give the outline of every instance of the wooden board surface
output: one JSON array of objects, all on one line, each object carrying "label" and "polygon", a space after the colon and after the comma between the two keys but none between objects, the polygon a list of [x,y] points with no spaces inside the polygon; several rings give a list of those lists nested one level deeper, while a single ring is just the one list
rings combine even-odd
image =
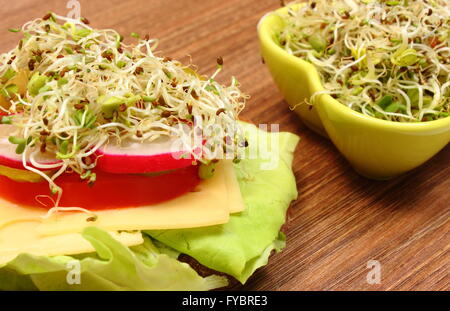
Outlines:
[{"label": "wooden board surface", "polygon": [[[330,142],[306,129],[288,109],[261,60],[256,34],[256,26],[260,17],[279,6],[279,0],[99,0],[93,1],[81,0],[82,15],[88,18],[95,28],[113,28],[124,34],[137,32],[161,39],[160,48],[166,55],[188,62],[190,56],[202,73],[210,74],[214,71],[216,58],[221,55],[225,60],[225,71],[218,80],[226,83],[233,74],[238,77],[244,91],[252,96],[243,115],[255,123],[279,123],[282,130],[294,132],[303,138],[297,151],[294,166],[300,197],[291,208],[287,247],[282,253],[273,256],[268,266],[258,271],[245,286],[239,286],[235,289],[256,290],[450,290],[449,255],[450,150],[448,146],[428,163],[408,174],[387,182],[370,181],[357,175]],[[18,36],[5,30],[16,27],[33,18],[41,17],[49,10],[65,15],[68,11],[65,0],[23,0],[11,1],[1,0],[0,21],[2,51],[12,48],[18,41]],[[371,285],[366,282],[368,260],[378,260],[381,265],[381,284]]]}]

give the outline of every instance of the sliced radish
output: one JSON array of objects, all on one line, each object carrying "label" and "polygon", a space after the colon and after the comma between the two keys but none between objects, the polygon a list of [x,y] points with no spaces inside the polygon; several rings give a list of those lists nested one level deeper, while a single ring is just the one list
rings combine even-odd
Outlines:
[{"label": "sliced radish", "polygon": [[[191,166],[194,159],[190,150],[181,146],[180,140],[164,137],[155,141],[149,142],[137,142],[129,140],[123,142],[119,145],[114,143],[108,144],[97,151],[97,168],[105,172],[120,174],[131,174],[148,173],[172,170]],[[200,153],[201,148],[194,149],[195,155]]]},{"label": "sliced radish", "polygon": [[[12,125],[0,125],[0,165],[18,169],[24,169],[22,159],[22,155],[16,153],[15,151],[17,146],[11,143],[7,140],[16,129],[16,127]],[[59,163],[60,161],[56,159],[49,154],[44,154],[39,152],[34,159],[40,164],[47,165],[53,165]],[[34,167],[31,163],[27,162],[27,166]]]}]

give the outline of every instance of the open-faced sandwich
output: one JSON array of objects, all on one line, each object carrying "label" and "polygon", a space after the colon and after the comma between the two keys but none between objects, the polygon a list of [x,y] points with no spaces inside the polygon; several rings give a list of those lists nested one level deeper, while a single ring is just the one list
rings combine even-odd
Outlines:
[{"label": "open-faced sandwich", "polygon": [[[87,19],[73,20],[51,13],[11,31],[21,33],[18,47],[0,56],[0,278],[0,290],[207,290],[227,286],[230,276],[244,284],[258,267],[266,264],[271,253],[284,248],[285,238],[281,231],[290,202],[298,196],[291,164],[298,137],[289,133],[267,132],[237,120],[247,98],[239,90],[237,80],[233,78],[230,86],[223,86],[214,80],[223,67],[223,60],[219,57],[217,72],[210,78],[200,76],[191,68],[154,52],[158,41],[139,37],[134,45],[124,45],[122,36],[113,30],[97,30],[90,27]],[[70,281],[71,268],[80,275]]]}]

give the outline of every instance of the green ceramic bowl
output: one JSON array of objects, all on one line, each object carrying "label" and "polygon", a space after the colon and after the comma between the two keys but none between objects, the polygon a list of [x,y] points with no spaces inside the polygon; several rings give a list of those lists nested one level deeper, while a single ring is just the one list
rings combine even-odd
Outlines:
[{"label": "green ceramic bowl", "polygon": [[313,108],[303,103],[315,93],[323,89],[317,70],[313,65],[284,51],[275,40],[275,33],[284,27],[283,15],[287,13],[287,8],[283,8],[263,16],[258,26],[258,32],[262,55],[278,87],[290,106],[295,108],[296,112],[308,127],[320,134],[329,137],[343,155],[360,174],[373,179],[388,179],[404,173],[421,165],[435,155],[450,142],[450,117],[430,122],[406,123],[387,121],[370,117],[354,111],[326,94],[319,96]]}]

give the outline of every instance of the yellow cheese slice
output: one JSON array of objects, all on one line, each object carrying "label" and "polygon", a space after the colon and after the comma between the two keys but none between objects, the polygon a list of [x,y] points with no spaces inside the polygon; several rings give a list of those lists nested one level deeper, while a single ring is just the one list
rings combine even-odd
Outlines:
[{"label": "yellow cheese slice", "polygon": [[0,229],[21,222],[41,222],[36,225],[37,233],[43,236],[64,234],[81,232],[85,227],[94,225],[109,231],[192,228],[227,223],[230,213],[235,213],[244,210],[244,205],[231,161],[222,161],[217,166],[214,177],[201,183],[196,190],[174,200],[151,206],[99,211],[95,213],[97,217],[96,221],[86,221],[93,215],[80,212],[60,212],[47,219],[43,219],[47,212],[45,209],[25,207],[7,202],[0,199]]},{"label": "yellow cheese slice", "polygon": [[[88,253],[95,251],[91,244],[78,233],[74,233],[43,237],[37,233],[37,228],[41,222],[37,221],[23,221],[10,224],[0,229],[0,266],[12,260],[21,253],[26,253],[38,256],[46,256],[69,255]],[[109,232],[115,239],[127,246],[132,246],[142,244],[143,242],[142,234],[139,232],[134,233],[124,232]]]},{"label": "yellow cheese slice", "polygon": [[93,216],[78,212],[63,212],[55,214],[42,222],[38,229],[39,233],[45,235],[51,235],[68,233],[81,232],[84,227],[94,225],[103,229],[112,231],[123,230],[136,230],[193,228],[221,224],[228,222],[231,209],[229,199],[229,191],[227,187],[225,171],[227,168],[227,163],[222,162],[217,165],[216,172],[213,178],[205,180],[194,191],[173,200],[150,206],[98,211],[94,213],[97,217],[96,221],[87,222],[87,219]]},{"label": "yellow cheese slice", "polygon": [[43,216],[46,214],[46,210],[39,208],[25,207],[15,204],[11,203],[0,198],[0,230],[5,227],[11,224],[19,222],[28,221],[41,221]]}]

